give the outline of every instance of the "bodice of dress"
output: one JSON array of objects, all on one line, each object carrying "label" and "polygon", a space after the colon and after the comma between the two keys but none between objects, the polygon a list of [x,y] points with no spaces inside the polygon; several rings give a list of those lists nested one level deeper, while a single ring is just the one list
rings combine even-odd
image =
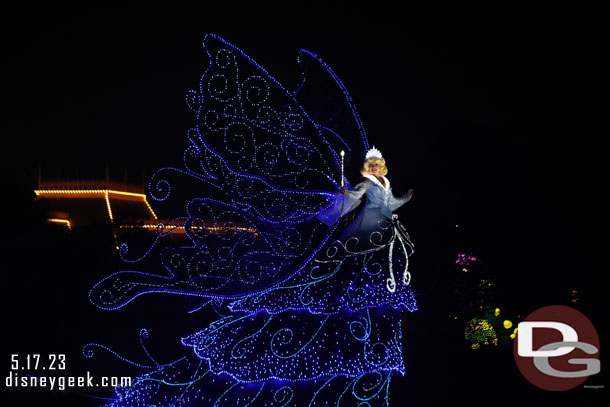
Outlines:
[{"label": "bodice of dress", "polygon": [[366,195],[367,201],[363,210],[369,214],[374,211],[378,217],[391,218],[393,212],[409,200],[407,195],[397,198],[393,195],[389,180],[383,175],[384,185],[373,175],[365,174],[362,181],[355,186],[352,190],[349,190],[345,196],[340,193],[338,193],[332,205],[325,209],[322,208],[317,218],[330,226],[336,222],[341,217],[355,209],[361,204],[363,196]]},{"label": "bodice of dress", "polygon": [[392,212],[410,200],[406,195],[399,198],[394,197],[391,189],[389,180],[383,175],[384,185],[373,175],[365,174],[363,181],[356,185],[352,191],[348,191],[348,197],[355,200],[359,200],[366,194],[367,201],[365,208],[368,210],[378,209],[385,218],[392,218]]}]

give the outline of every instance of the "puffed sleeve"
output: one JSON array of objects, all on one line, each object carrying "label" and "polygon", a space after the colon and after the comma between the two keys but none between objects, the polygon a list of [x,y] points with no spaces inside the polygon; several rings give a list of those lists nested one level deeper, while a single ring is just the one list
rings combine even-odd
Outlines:
[{"label": "puffed sleeve", "polygon": [[351,190],[347,191],[347,197],[348,197],[355,200],[360,200],[367,190],[371,184],[371,180],[365,179],[364,180],[355,186],[353,190]]},{"label": "puffed sleeve", "polygon": [[407,194],[404,195],[399,198],[394,197],[393,193],[392,192],[390,188],[390,197],[388,203],[388,207],[392,212],[396,210],[409,201],[410,199]]},{"label": "puffed sleeve", "polygon": [[370,180],[366,179],[355,186],[353,190],[347,191],[347,195],[344,195],[340,192],[336,195],[332,204],[327,208],[321,210],[317,217],[320,220],[330,226],[336,222],[341,217],[350,212],[357,207],[358,207],[362,200],[363,195],[371,184]]}]

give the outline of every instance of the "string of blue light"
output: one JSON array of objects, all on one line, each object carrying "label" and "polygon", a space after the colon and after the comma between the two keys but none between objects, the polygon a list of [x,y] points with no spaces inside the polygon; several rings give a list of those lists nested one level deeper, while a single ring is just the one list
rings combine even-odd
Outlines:
[{"label": "string of blue light", "polygon": [[[156,172],[149,183],[149,194],[160,203],[174,195],[174,188],[167,177],[170,173],[213,187],[226,195],[224,200],[196,196],[188,201],[183,219],[188,245],[159,247],[159,243],[174,232],[160,224],[154,244],[141,256],[127,262],[136,265],[156,252],[161,260],[161,274],[131,270],[116,272],[94,285],[89,299],[102,309],[118,309],[144,294],[161,293],[212,298],[190,312],[227,301],[231,315],[221,317],[203,330],[181,339],[183,344],[193,349],[191,356],[160,366],[144,346],[145,329],[139,337],[145,353],[156,366],[137,364],[98,344],[88,344],[86,350],[97,346],[134,365],[151,370],[128,389],[118,388],[113,406],[155,405],[159,399],[172,405],[238,405],[285,406],[292,402],[313,407],[334,400],[336,404],[389,405],[390,374],[403,374],[401,310],[414,311],[418,308],[411,287],[405,283],[388,292],[385,271],[404,267],[413,248],[402,243],[393,249],[393,239],[379,244],[380,249],[341,257],[346,251],[333,246],[339,230],[337,223],[330,228],[315,219],[321,208],[333,203],[340,184],[338,151],[343,148],[353,152],[369,149],[366,133],[349,93],[332,69],[316,55],[302,49],[297,60],[303,67],[310,57],[337,87],[357,132],[347,135],[329,124],[315,122],[299,100],[304,89],[303,85],[292,93],[237,47],[214,35],[207,35],[202,43],[210,61],[197,90],[187,92],[187,106],[196,113],[196,125],[186,134],[190,143],[183,154],[184,169],[165,167]],[[210,233],[216,227],[224,227],[224,233]]]}]

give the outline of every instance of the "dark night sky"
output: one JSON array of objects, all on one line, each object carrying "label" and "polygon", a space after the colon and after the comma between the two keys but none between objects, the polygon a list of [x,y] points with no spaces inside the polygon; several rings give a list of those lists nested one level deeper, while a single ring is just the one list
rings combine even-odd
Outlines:
[{"label": "dark night sky", "polygon": [[590,237],[601,220],[606,162],[598,122],[602,112],[596,95],[602,71],[596,24],[584,25],[578,15],[532,13],[517,20],[506,14],[504,20],[489,19],[482,22],[445,17],[428,24],[418,20],[417,15],[391,18],[365,9],[347,11],[337,8],[318,13],[312,11],[299,18],[231,16],[224,10],[161,13],[142,10],[41,11],[34,16],[22,10],[3,16],[13,24],[4,29],[4,99],[8,102],[2,122],[7,170],[2,173],[20,184],[35,182],[37,165],[42,165],[44,177],[103,176],[106,162],[120,180],[125,168],[135,183],[162,165],[180,165],[186,131],[194,119],[184,102],[184,92],[196,86],[206,61],[200,45],[204,33],[214,32],[243,49],[289,88],[298,79],[297,49],[310,49],[325,59],[342,78],[359,109],[371,143],[379,147],[387,156],[395,186],[414,187],[425,216],[463,224],[501,253],[509,242],[513,253],[520,239],[541,240],[562,238],[553,245],[575,245],[581,250],[596,252],[605,246]]},{"label": "dark night sky", "polygon": [[358,108],[371,142],[385,154],[394,192],[403,194],[411,186],[416,194],[409,209],[400,210],[421,254],[416,264],[430,268],[420,290],[433,290],[442,264],[441,248],[451,245],[483,255],[505,286],[534,309],[561,299],[570,279],[588,295],[588,310],[603,306],[599,276],[608,271],[606,201],[608,164],[602,108],[602,64],[601,27],[583,13],[568,10],[488,11],[486,18],[461,18],[451,12],[421,18],[416,12],[398,15],[390,10],[349,9],[338,7],[314,10],[302,5],[303,11],[281,10],[283,16],[256,14],[230,15],[226,9],[176,10],[171,12],[127,9],[81,10],[10,10],[3,14],[2,42],[3,64],[3,184],[26,191],[35,187],[37,165],[42,165],[44,176],[102,176],[107,162],[121,180],[125,168],[135,182],[163,165],[180,165],[186,131],[194,120],[184,101],[185,92],[196,86],[207,62],[200,43],[205,33],[214,32],[243,50],[289,88],[298,80],[297,52],[301,47],[319,54],[343,80]]}]

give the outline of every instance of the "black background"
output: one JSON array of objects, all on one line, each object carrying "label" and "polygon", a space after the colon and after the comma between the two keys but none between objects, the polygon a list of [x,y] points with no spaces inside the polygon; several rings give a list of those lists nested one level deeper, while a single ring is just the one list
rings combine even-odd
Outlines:
[{"label": "black background", "polygon": [[[316,7],[300,2],[288,8],[241,6],[188,9],[8,9],[3,13],[2,42],[3,115],[2,122],[2,198],[5,209],[3,254],[4,334],[8,339],[0,364],[8,375],[11,353],[67,353],[72,371],[109,369],[115,376],[123,367],[105,354],[87,361],[78,352],[88,342],[100,342],[128,356],[139,350],[138,329],[149,327],[151,347],[170,358],[181,352],[178,338],[201,328],[207,318],[184,313],[184,304],[175,298],[148,298],[113,313],[97,310],[88,302],[87,292],[98,279],[115,270],[105,244],[95,241],[95,232],[52,240],[43,225],[44,209],[32,203],[39,165],[45,177],[103,177],[106,164],[122,179],[124,169],[136,183],[161,166],[179,165],[193,118],[184,101],[185,92],[196,87],[207,61],[200,42],[208,31],[219,35],[251,56],[289,89],[300,77],[295,55],[301,47],[319,54],[341,78],[356,103],[371,143],[384,153],[395,194],[414,188],[414,200],[398,211],[416,245],[413,270],[421,311],[407,317],[405,356],[408,373],[392,382],[391,405],[439,405],[454,401],[469,405],[517,404],[526,397],[557,404],[595,405],[608,391],[579,388],[560,394],[545,392],[529,384],[516,370],[511,350],[488,353],[464,350],[465,342],[447,321],[448,307],[443,294],[450,285],[455,252],[471,252],[482,258],[502,289],[502,303],[523,317],[543,305],[568,304],[571,290],[577,287],[581,296],[578,308],[596,324],[604,348],[607,321],[604,276],[607,272],[607,172],[604,47],[595,10],[478,9],[421,11],[344,6]],[[95,401],[74,394],[2,388],[15,404],[35,400],[43,405],[95,405]],[[584,384],[607,385],[602,356],[602,373]]]}]

